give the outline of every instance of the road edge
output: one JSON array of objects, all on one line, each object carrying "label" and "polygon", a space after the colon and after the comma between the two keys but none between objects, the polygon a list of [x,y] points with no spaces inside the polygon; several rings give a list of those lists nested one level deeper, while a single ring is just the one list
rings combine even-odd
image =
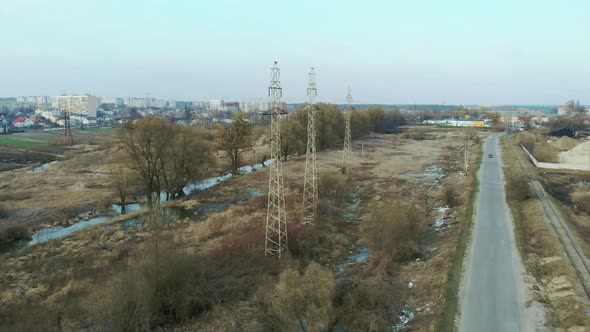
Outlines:
[{"label": "road edge", "polygon": [[479,188],[483,155],[483,150],[484,139],[480,138],[479,147],[479,153],[476,160],[477,171],[472,178],[468,203],[467,207],[463,216],[464,220],[458,239],[451,265],[448,271],[446,299],[441,326],[441,331],[448,332],[457,331],[457,323],[460,315],[459,304],[459,292],[462,280],[465,258],[470,246],[472,236],[473,222],[475,214],[475,205],[479,192]]}]

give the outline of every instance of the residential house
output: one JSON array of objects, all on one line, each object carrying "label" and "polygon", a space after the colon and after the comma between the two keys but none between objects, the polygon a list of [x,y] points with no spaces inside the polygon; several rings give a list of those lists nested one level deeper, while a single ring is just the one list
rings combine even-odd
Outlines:
[{"label": "residential house", "polygon": [[16,127],[17,128],[26,128],[34,126],[35,122],[28,118],[20,116],[13,121],[12,122],[12,126]]}]

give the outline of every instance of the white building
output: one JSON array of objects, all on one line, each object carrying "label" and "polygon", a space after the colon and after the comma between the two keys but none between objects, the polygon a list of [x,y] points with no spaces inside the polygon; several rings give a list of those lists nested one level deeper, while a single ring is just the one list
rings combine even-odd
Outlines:
[{"label": "white building", "polygon": [[96,117],[98,106],[98,97],[91,95],[63,95],[61,96],[53,97],[52,102],[52,106],[62,112],[68,111],[72,114],[76,114],[93,117]]},{"label": "white building", "polygon": [[264,112],[269,111],[271,107],[270,102],[266,101],[246,101],[244,102],[240,102],[240,110],[243,112],[251,113],[252,112]]},{"label": "white building", "polygon": [[20,96],[18,97],[17,98],[17,102],[24,102],[38,104],[47,104],[51,103],[51,97],[47,96]]},{"label": "white building", "polygon": [[50,104],[51,102],[51,97],[47,96],[37,96],[36,99],[36,103],[39,104]]},{"label": "white building", "polygon": [[58,109],[54,108],[44,109],[46,108],[37,108],[35,111],[35,115],[42,117],[49,120],[51,122],[55,122],[61,117],[61,113]]},{"label": "white building", "polygon": [[124,105],[128,107],[135,107],[139,108],[144,107],[149,107],[153,105],[154,99],[155,98],[146,98],[126,97],[128,98],[124,98]]},{"label": "white building", "polygon": [[113,104],[117,106],[121,106],[124,105],[124,101],[123,98],[113,97],[100,97],[99,100],[100,104]]},{"label": "white building", "polygon": [[210,100],[209,103],[208,108],[209,110],[218,111],[222,111],[224,103],[223,100]]}]

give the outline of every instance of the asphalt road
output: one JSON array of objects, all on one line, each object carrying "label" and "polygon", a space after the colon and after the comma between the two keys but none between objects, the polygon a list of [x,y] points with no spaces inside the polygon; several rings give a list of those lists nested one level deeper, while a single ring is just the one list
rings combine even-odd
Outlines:
[{"label": "asphalt road", "polygon": [[[524,284],[520,274],[521,268],[519,254],[515,244],[512,222],[505,198],[500,150],[498,137],[502,134],[495,134],[484,142],[484,152],[480,175],[480,184],[470,252],[466,259],[466,264],[460,296],[461,314],[459,324],[459,331],[473,332],[494,331],[520,331],[524,329],[521,323],[521,308],[524,308],[521,288]],[[489,158],[488,154],[493,154],[493,158]]]}]

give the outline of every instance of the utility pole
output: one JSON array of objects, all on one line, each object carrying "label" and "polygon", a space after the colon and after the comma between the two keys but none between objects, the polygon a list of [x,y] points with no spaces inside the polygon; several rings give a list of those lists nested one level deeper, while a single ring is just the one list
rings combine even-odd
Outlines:
[{"label": "utility pole", "polygon": [[315,120],[316,108],[314,100],[317,95],[317,91],[314,68],[312,67],[309,73],[309,81],[307,91],[307,93],[309,100],[307,107],[307,143],[306,156],[305,171],[303,195],[303,223],[307,224],[312,223],[315,221],[317,214],[317,196],[316,167],[316,131]]},{"label": "utility pole", "polygon": [[364,143],[361,143],[361,158],[364,162]]},{"label": "utility pole", "polygon": [[351,141],[351,105],[353,100],[351,93],[351,89],[349,86],[347,94],[346,99],[345,98],[347,104],[346,108],[344,112],[345,126],[345,134],[344,141],[343,154],[342,169],[344,173],[348,173],[350,165]]},{"label": "utility pole", "polygon": [[282,108],[281,98],[282,96],[282,90],[280,86],[280,70],[277,62],[275,61],[271,69],[271,81],[269,87],[269,96],[272,102],[271,120],[270,154],[273,162],[270,166],[267,212],[265,247],[265,255],[271,255],[278,254],[279,259],[283,251],[287,250],[287,232],[283,177],[281,155],[280,157],[281,150],[280,116],[286,113]]},{"label": "utility pole", "polygon": [[469,135],[466,135],[464,138],[464,159],[465,175],[467,175],[468,167],[468,163],[469,145]]}]

